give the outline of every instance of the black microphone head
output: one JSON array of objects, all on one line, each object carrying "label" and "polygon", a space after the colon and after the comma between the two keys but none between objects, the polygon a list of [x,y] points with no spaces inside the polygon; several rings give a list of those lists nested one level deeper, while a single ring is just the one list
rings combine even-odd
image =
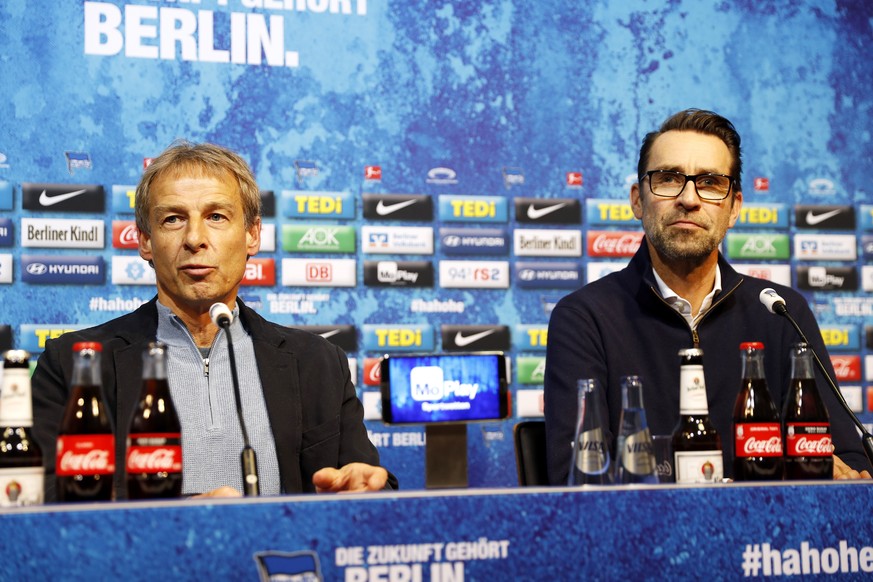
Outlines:
[{"label": "black microphone head", "polygon": [[220,327],[229,327],[233,320],[233,314],[226,304],[219,302],[212,304],[209,311],[210,317],[213,323]]},{"label": "black microphone head", "polygon": [[784,314],[787,310],[785,301],[773,288],[764,288],[759,295],[759,300],[772,314]]}]

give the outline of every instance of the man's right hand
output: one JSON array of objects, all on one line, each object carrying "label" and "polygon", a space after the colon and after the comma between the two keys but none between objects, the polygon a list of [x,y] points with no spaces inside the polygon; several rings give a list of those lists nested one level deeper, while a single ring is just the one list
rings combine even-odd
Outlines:
[{"label": "man's right hand", "polygon": [[193,495],[192,498],[205,498],[209,497],[226,498],[242,497],[241,492],[230,486],[222,486],[209,492]]}]

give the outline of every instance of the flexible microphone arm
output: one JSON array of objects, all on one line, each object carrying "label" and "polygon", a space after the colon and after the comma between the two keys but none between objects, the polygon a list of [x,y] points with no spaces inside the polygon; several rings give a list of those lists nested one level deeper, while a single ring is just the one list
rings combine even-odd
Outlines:
[{"label": "flexible microphone arm", "polygon": [[846,401],[840,390],[828,372],[798,324],[788,311],[784,299],[771,288],[766,288],[759,294],[759,299],[770,312],[784,317],[789,321],[800,337],[803,342],[807,344],[818,368],[826,380],[828,385],[840,404],[848,414],[861,433],[861,440],[866,456],[873,466],[873,436],[859,420]]},{"label": "flexible microphone arm", "polygon": [[210,309],[210,316],[214,323],[226,331],[229,353],[230,365],[237,413],[244,444],[241,454],[241,464],[244,496],[259,496],[259,479],[257,465],[256,454],[250,443],[243,415],[241,399],[235,355],[230,327],[233,316],[228,307],[222,303],[214,303]]}]

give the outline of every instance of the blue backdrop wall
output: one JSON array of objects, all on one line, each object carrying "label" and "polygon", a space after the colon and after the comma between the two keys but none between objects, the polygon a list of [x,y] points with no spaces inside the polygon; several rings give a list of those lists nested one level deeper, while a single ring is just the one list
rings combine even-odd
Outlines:
[{"label": "blue backdrop wall", "polygon": [[[347,350],[369,417],[372,438],[405,487],[423,486],[423,428],[388,428],[378,420],[378,392],[369,368],[382,353],[499,347],[511,356],[514,407],[510,421],[471,425],[469,435],[471,485],[510,485],[516,482],[510,431],[519,418],[540,415],[545,331],[551,307],[564,293],[621,265],[639,242],[639,225],[629,214],[627,195],[642,137],[670,113],[688,107],[713,109],[733,120],[744,139],[746,211],[724,250],[743,270],[802,288],[817,311],[847,397],[868,422],[871,418],[873,363],[873,257],[871,4],[863,0],[711,3],[677,0],[672,2],[279,0],[117,0],[52,4],[7,0],[0,5],[0,341],[39,353],[46,337],[116,317],[153,297],[153,276],[132,247],[130,193],[145,162],[177,138],[220,143],[238,151],[252,164],[267,203],[265,247],[251,266],[242,296],[268,318],[287,325],[318,326]],[[461,344],[477,333],[484,343]]]}]

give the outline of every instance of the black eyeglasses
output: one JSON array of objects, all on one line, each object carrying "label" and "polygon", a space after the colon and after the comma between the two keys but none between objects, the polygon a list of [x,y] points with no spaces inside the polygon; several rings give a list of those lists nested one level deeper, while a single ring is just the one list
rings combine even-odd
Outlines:
[{"label": "black eyeglasses", "polygon": [[734,181],[732,177],[726,175],[710,173],[695,175],[687,175],[679,172],[666,170],[654,170],[646,172],[645,176],[649,178],[651,191],[656,196],[668,198],[677,198],[690,180],[694,183],[698,195],[702,200],[719,201],[728,197],[731,193]]}]

